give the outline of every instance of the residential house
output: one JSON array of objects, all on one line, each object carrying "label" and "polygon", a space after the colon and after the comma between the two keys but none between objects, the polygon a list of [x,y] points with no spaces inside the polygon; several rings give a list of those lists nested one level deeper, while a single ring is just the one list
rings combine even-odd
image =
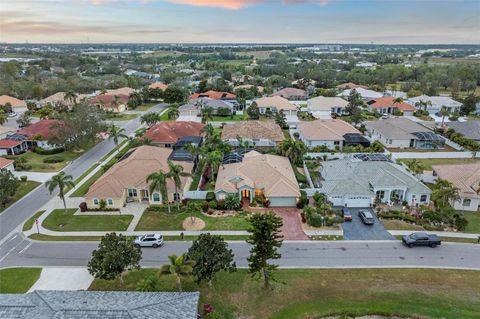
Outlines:
[{"label": "residential house", "polygon": [[361,88],[357,88],[355,89],[347,89],[343,91],[340,94],[336,95],[347,99],[348,99],[352,90],[355,90],[361,97],[365,102],[367,102],[371,100],[383,97],[383,94],[372,90]]},{"label": "residential house", "polygon": [[350,145],[358,145],[369,146],[370,144],[369,140],[364,137],[357,129],[350,124],[342,120],[336,119],[320,119],[313,121],[303,121],[298,124],[297,128],[300,140],[309,147],[324,146],[328,147],[330,149],[341,149],[345,146]]},{"label": "residential house", "polygon": [[11,127],[1,126],[0,124],[0,139],[4,139],[7,135],[14,133],[16,130],[15,128]]},{"label": "residential house", "polygon": [[412,116],[415,111],[415,107],[404,101],[394,97],[380,97],[382,98],[377,98],[367,103],[368,110],[371,112],[377,111],[380,114],[394,114],[400,112],[406,116]]},{"label": "residential house", "polygon": [[252,146],[259,147],[273,147],[282,142],[285,138],[282,130],[279,125],[272,120],[264,121],[257,120],[259,121],[242,121],[230,124],[224,125],[222,132],[221,139],[225,142],[233,146],[239,146],[239,138]]},{"label": "residential house", "polygon": [[295,207],[300,194],[300,190],[293,170],[288,158],[276,155],[266,154],[261,154],[253,150],[243,155],[244,156],[237,162],[222,165],[219,170],[215,186],[215,192],[217,200],[221,200],[230,194],[238,196],[242,201],[251,203],[255,197],[264,197],[270,201],[270,207]]},{"label": "residential house", "polygon": [[21,100],[11,96],[5,95],[1,95],[0,98],[0,105],[3,106],[7,104],[10,104],[12,108],[13,111],[16,111],[16,109],[26,109],[27,106],[25,101]]},{"label": "residential house", "polygon": [[205,108],[209,108],[213,109],[214,114],[217,114],[219,109],[228,109],[231,115],[232,114],[234,110],[234,104],[231,103],[227,101],[222,100],[218,100],[205,97],[200,97],[202,98],[195,99],[191,99],[189,103],[192,103],[200,107],[200,112],[201,114],[201,109]]},{"label": "residential house", "polygon": [[202,130],[205,125],[201,123],[190,121],[170,121],[168,122],[161,122],[157,123],[148,129],[144,136],[145,139],[151,140],[154,145],[163,146],[161,147],[171,148],[180,138],[188,136],[195,136],[202,137]]},{"label": "residential house", "polygon": [[402,117],[394,117],[389,119],[374,121],[366,121],[366,128],[373,140],[379,140],[386,148],[405,148],[428,149],[432,149],[443,148],[446,140],[444,139],[427,128],[409,119]]},{"label": "residential house", "polygon": [[265,114],[269,112],[275,113],[281,111],[287,116],[296,116],[297,112],[297,109],[295,105],[291,103],[286,99],[280,96],[274,96],[270,97],[264,97],[257,99],[254,101],[259,109],[260,114]]},{"label": "residential house", "polygon": [[153,83],[152,83],[148,86],[150,90],[151,89],[159,89],[163,91],[167,89],[165,88],[168,88],[168,85],[163,83],[164,82],[155,82]]},{"label": "residential house", "polygon": [[26,141],[22,140],[12,140],[2,139],[4,140],[0,140],[0,155],[17,155],[22,153],[28,150],[28,147]]},{"label": "residential house", "polygon": [[122,87],[122,88],[106,90],[106,94],[109,95],[126,95],[127,97],[129,96],[136,91],[135,89],[128,87]]},{"label": "residential house", "polygon": [[350,82],[346,83],[343,83],[336,86],[336,88],[340,90],[353,89],[360,89],[358,88],[368,89],[368,86],[364,85],[357,84]]},{"label": "residential house", "polygon": [[[91,186],[86,195],[86,200],[88,207],[99,208],[101,199],[105,201],[108,208],[121,208],[128,202],[136,201],[140,202],[144,201],[150,204],[158,204],[162,203],[162,197],[160,192],[149,193],[149,185],[146,179],[152,173],[162,171],[165,173],[169,172],[168,161],[173,150],[167,148],[144,145],[133,150],[126,154]],[[178,200],[182,199],[184,190],[189,186],[190,178],[182,175],[181,180],[182,184],[180,189],[175,189],[175,183],[170,179],[167,180],[168,201]],[[171,160],[173,163],[180,165],[184,168],[184,173],[192,173],[194,164],[192,162]]]},{"label": "residential house", "polygon": [[48,142],[56,135],[55,128],[56,125],[61,125],[62,122],[58,120],[45,119],[34,123],[12,134],[7,135],[6,140],[15,141],[17,142],[20,141],[24,142],[27,149],[29,149],[34,146],[39,147],[45,150],[52,150],[60,147],[59,146]]},{"label": "residential house", "polygon": [[200,98],[208,98],[218,100],[234,101],[236,98],[235,94],[227,92],[222,92],[210,90],[206,92],[192,94],[190,97],[190,100],[194,100]]},{"label": "residential house", "polygon": [[123,94],[112,95],[110,94],[102,94],[94,97],[89,100],[89,103],[96,106],[97,108],[102,109],[106,111],[110,111],[115,113],[119,113],[127,110],[127,104],[130,96]]},{"label": "residential house", "polygon": [[78,103],[84,99],[89,97],[89,95],[85,94],[77,94],[77,97],[74,102],[69,99],[65,99],[65,92],[58,92],[56,93],[51,95],[45,98],[38,101],[37,105],[38,107],[42,107],[48,104],[54,105],[61,104],[65,105],[66,106],[71,107],[75,104],[73,103]]},{"label": "residential house", "polygon": [[257,86],[249,84],[246,84],[242,85],[238,85],[233,88],[234,93],[237,90],[242,89],[249,90],[253,88],[254,87],[256,87],[258,92],[261,93],[265,92],[264,91],[264,87],[262,86]]},{"label": "residential house", "polygon": [[349,103],[342,98],[338,97],[331,97],[317,96],[319,97],[312,98],[307,100],[307,109],[314,117],[322,119],[330,119],[332,114],[336,114],[340,115],[345,114],[345,109]]},{"label": "residential house", "polygon": [[462,103],[456,101],[449,97],[441,96],[434,96],[422,95],[408,99],[408,102],[413,105],[418,109],[422,109],[427,111],[431,114],[439,115],[440,110],[444,107],[451,113],[454,112],[460,112],[460,108],[462,107]]},{"label": "residential house", "polygon": [[430,200],[431,190],[401,166],[387,161],[364,161],[356,159],[342,159],[323,162],[320,172],[321,176],[321,193],[326,194],[327,198],[334,206],[351,207],[371,207],[376,200],[385,203],[401,203],[405,201],[410,205],[417,206],[420,204],[428,204]]},{"label": "residential house", "polygon": [[284,88],[271,94],[272,97],[278,96],[292,101],[305,100],[308,98],[306,91],[301,89],[295,88]]},{"label": "residential house", "polygon": [[96,318],[125,319],[152,319],[157,318],[180,319],[196,319],[198,315],[199,292],[155,292],[115,291],[61,291],[37,290],[26,294],[0,294],[0,314],[2,318],[18,319],[35,318],[75,318],[92,319]]},{"label": "residential house", "polygon": [[14,171],[14,160],[8,159],[1,157],[0,158],[0,170],[2,170],[4,169],[9,171],[13,173]]},{"label": "residential house", "polygon": [[468,120],[470,121],[461,122],[457,121],[453,121],[446,123],[445,124],[447,129],[452,129],[456,132],[461,134],[466,138],[480,142],[480,121],[476,120]]},{"label": "residential house", "polygon": [[459,199],[450,204],[457,210],[478,211],[480,207],[480,166],[479,162],[474,164],[452,165],[432,165],[433,175],[443,180],[446,180],[450,182],[458,189]]}]

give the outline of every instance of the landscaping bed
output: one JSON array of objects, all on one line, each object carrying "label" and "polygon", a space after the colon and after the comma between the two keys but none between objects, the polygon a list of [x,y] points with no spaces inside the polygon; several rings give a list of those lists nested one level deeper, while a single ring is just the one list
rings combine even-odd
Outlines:
[{"label": "landscaping bed", "polygon": [[42,226],[47,229],[54,231],[64,232],[71,231],[125,231],[134,217],[131,215],[120,215],[116,216],[108,215],[80,215],[73,215],[78,209],[67,209],[66,214],[63,209],[54,209],[43,222]]},{"label": "landscaping bed", "polygon": [[[314,269],[279,270],[276,277],[280,283],[276,284],[273,290],[265,290],[261,282],[252,279],[247,270],[242,269],[234,273],[220,273],[212,288],[203,284],[198,286],[190,279],[181,280],[185,291],[200,291],[200,300],[199,309],[203,309],[203,304],[211,304],[216,312],[226,319],[243,318],[270,318],[283,319],[318,318],[336,315],[343,317],[369,315],[376,315],[421,318],[425,317],[454,319],[463,318],[477,318],[480,311],[480,272],[476,271],[430,269]],[[95,280],[88,290],[136,290],[138,281],[145,278],[158,275],[158,269],[144,269],[126,273],[124,286],[118,281]],[[176,291],[175,279],[172,275],[162,276],[155,287],[157,291]]]},{"label": "landscaping bed", "polygon": [[26,293],[33,285],[39,278],[41,273],[42,268],[10,268],[6,269],[0,269],[0,293]]}]

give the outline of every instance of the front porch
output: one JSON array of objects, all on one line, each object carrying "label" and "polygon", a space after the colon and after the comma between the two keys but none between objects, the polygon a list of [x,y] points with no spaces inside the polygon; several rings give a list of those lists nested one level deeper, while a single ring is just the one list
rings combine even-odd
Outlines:
[{"label": "front porch", "polygon": [[406,194],[407,190],[404,188],[391,188],[389,189],[379,189],[375,190],[376,198],[375,200],[381,202],[381,203],[396,204],[400,204],[406,200]]}]

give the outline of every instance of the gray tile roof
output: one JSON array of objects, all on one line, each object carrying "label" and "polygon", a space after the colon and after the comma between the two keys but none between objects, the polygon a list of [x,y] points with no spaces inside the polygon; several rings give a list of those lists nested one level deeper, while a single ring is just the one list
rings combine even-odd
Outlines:
[{"label": "gray tile roof", "polygon": [[450,122],[446,123],[448,127],[453,129],[467,138],[475,140],[480,140],[480,121],[474,121],[458,122],[454,121],[456,122]]},{"label": "gray tile roof", "polygon": [[5,319],[44,319],[98,319],[154,319],[195,319],[197,315],[199,292],[186,292],[182,293],[172,292],[112,292],[90,291],[36,291],[24,295],[0,294],[0,318]]}]

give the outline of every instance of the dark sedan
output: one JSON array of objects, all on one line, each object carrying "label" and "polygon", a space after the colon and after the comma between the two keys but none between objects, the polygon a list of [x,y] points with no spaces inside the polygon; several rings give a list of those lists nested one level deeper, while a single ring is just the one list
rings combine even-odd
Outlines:
[{"label": "dark sedan", "polygon": [[360,211],[359,210],[358,215],[362,221],[365,225],[373,225],[375,221],[375,220],[371,212],[367,211]]}]

